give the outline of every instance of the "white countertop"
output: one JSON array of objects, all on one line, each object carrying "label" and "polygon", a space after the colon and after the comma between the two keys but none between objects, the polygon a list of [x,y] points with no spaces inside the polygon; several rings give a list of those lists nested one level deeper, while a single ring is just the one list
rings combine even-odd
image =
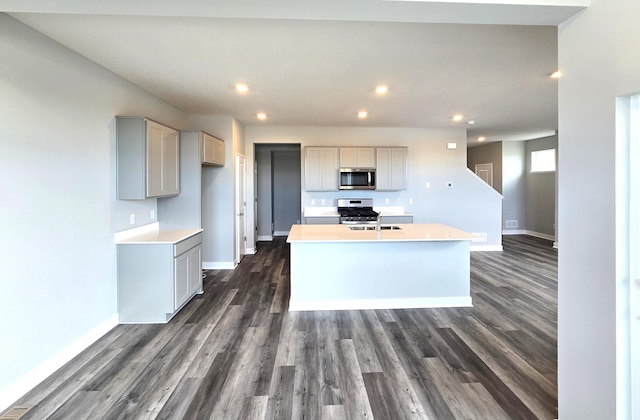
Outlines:
[{"label": "white countertop", "polygon": [[442,224],[396,224],[402,229],[398,230],[383,230],[379,232],[375,230],[349,230],[349,225],[342,224],[338,225],[293,225],[286,242],[396,242],[419,241],[448,241],[471,240],[477,238],[476,235]]},{"label": "white countertop", "polygon": [[166,244],[177,243],[203,231],[203,229],[173,229],[167,230],[163,229],[159,230],[155,230],[117,241],[116,244]]}]

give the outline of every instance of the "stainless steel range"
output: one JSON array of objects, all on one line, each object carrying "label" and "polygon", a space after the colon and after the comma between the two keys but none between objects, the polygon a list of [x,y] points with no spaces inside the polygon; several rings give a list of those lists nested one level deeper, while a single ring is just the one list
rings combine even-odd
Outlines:
[{"label": "stainless steel range", "polygon": [[373,199],[368,199],[337,199],[337,209],[340,216],[339,220],[341,224],[374,224],[377,222],[378,212],[373,210]]}]

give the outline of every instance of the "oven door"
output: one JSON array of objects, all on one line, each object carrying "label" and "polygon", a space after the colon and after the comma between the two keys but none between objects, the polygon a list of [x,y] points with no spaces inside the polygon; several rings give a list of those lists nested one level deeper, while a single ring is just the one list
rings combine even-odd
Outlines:
[{"label": "oven door", "polygon": [[339,174],[339,188],[342,190],[371,190],[375,189],[375,169],[367,168],[368,169],[354,168],[341,168]]}]

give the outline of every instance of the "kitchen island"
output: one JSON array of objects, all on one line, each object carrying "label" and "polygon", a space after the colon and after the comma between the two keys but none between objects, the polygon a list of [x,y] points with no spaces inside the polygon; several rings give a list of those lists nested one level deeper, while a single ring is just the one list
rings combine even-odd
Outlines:
[{"label": "kitchen island", "polygon": [[291,296],[289,310],[293,311],[316,310],[349,310],[372,309],[450,307],[471,306],[470,287],[470,243],[475,235],[441,224],[403,224],[392,226],[383,226],[383,230],[359,227],[352,229],[352,225],[339,224],[335,225],[293,225],[287,240],[290,245]]}]

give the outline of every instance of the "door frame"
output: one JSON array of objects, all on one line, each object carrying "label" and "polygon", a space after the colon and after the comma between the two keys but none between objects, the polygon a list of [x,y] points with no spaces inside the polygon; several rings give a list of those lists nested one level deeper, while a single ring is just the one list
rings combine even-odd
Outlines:
[{"label": "door frame", "polygon": [[236,172],[235,204],[234,208],[235,220],[235,241],[236,245],[235,254],[236,254],[235,263],[239,264],[247,251],[247,247],[246,232],[247,228],[246,217],[247,210],[246,187],[246,157],[243,155],[238,153],[235,160]]}]

